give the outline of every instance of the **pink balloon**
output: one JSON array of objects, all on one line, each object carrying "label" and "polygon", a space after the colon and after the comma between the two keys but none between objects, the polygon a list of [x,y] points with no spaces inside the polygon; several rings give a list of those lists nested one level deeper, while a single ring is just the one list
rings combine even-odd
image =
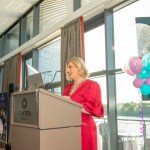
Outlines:
[{"label": "pink balloon", "polygon": [[133,83],[134,87],[139,88],[144,84],[144,81],[143,80],[139,78],[135,78],[133,81]]},{"label": "pink balloon", "polygon": [[125,64],[123,70],[125,72],[131,76],[134,76],[134,74],[129,68],[127,64]]},{"label": "pink balloon", "polygon": [[129,58],[128,63],[134,59],[135,58],[137,58],[137,56],[131,56],[133,57]]},{"label": "pink balloon", "polygon": [[150,86],[150,78],[147,78],[145,82],[147,84]]},{"label": "pink balloon", "polygon": [[138,74],[141,72],[143,64],[142,65],[142,61],[140,57],[131,57],[129,60],[128,64],[129,68],[133,73]]}]

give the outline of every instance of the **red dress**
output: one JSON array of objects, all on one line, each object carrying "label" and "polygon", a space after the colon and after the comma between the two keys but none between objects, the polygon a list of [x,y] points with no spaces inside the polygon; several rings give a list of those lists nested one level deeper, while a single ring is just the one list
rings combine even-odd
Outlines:
[{"label": "red dress", "polygon": [[[87,112],[90,112],[90,116],[89,114],[82,113],[82,124],[81,128],[82,144],[82,150],[97,150],[97,134],[96,125],[92,116],[98,117],[102,117],[104,116],[104,112],[103,105],[101,99],[101,90],[99,85],[97,82],[90,80],[85,80],[85,81],[81,83],[74,93],[71,96],[70,94],[70,99],[81,104]],[[72,84],[68,84],[64,90],[63,95],[64,96],[69,96],[69,94]]]}]

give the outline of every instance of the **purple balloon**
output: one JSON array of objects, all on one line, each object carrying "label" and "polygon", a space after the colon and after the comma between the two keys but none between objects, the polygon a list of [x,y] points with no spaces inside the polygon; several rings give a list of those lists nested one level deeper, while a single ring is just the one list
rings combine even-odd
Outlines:
[{"label": "purple balloon", "polygon": [[150,78],[147,78],[145,82],[146,84],[150,86]]},{"label": "purple balloon", "polygon": [[133,72],[133,73],[138,74],[141,72],[143,64],[142,65],[142,61],[140,57],[131,57],[129,60],[129,64],[128,62],[129,66],[128,64],[130,70]]},{"label": "purple balloon", "polygon": [[133,81],[133,83],[134,87],[139,88],[144,84],[144,81],[143,80],[139,78],[135,78]]}]

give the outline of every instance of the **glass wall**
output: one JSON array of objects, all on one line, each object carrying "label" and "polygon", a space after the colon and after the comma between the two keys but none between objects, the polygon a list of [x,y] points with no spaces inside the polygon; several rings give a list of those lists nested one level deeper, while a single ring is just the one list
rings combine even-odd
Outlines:
[{"label": "glass wall", "polygon": [[7,54],[12,51],[19,47],[19,34],[20,28],[19,27],[19,23],[17,23],[6,35],[6,39],[5,50],[5,54]]},{"label": "glass wall", "polygon": [[118,133],[119,137],[123,140],[124,145],[124,149],[128,150],[132,145],[134,149],[143,150],[145,145],[148,149],[147,142],[150,138],[150,113],[149,109],[150,105],[150,100],[142,101],[142,96],[139,88],[136,88],[133,83],[134,79],[136,78],[136,74],[132,75],[127,71],[127,67],[130,67],[130,64],[128,64],[130,58],[136,57],[140,57],[142,59],[143,55],[150,52],[149,49],[150,29],[149,25],[150,21],[149,16],[150,15],[149,8],[149,0],[141,0],[134,3],[114,13],[114,24],[115,46],[114,48],[115,52],[116,69],[121,68],[124,72],[116,75],[116,89],[117,107],[118,129]]},{"label": "glass wall", "polygon": [[[38,69],[41,73],[42,72],[44,83],[51,83],[60,82],[61,78],[60,73],[60,38],[57,38],[41,48],[39,48],[39,59],[38,57],[39,65]],[[57,93],[62,94],[58,92],[60,92],[60,89],[56,88],[55,91]]]},{"label": "glass wall", "polygon": [[33,63],[32,53],[28,53],[30,54],[25,54],[27,55],[23,56],[23,58],[22,61],[23,59],[22,64],[22,69],[23,67],[22,72],[22,86],[23,90],[25,87],[26,89],[28,85],[27,84],[26,78],[27,76],[27,72],[26,68],[27,70],[26,64],[30,65],[31,67]]},{"label": "glass wall", "polygon": [[[105,105],[107,104],[106,93],[106,78],[104,76],[106,75],[101,71],[106,70],[105,55],[105,38],[104,29],[104,25],[102,25],[98,27],[91,30],[87,32],[85,32],[85,63],[88,70],[91,75],[90,78],[96,81],[100,84],[101,87],[103,92],[102,95],[102,100]],[[105,116],[107,112],[105,110]]]},{"label": "glass wall", "polygon": [[31,11],[27,16],[26,29],[26,39],[27,41],[31,39],[32,37],[33,39],[33,11]]},{"label": "glass wall", "polygon": [[89,71],[89,73],[99,71],[106,70],[105,57],[105,44],[104,25],[102,25],[98,27],[85,33],[85,60],[87,67]]},{"label": "glass wall", "polygon": [[[104,107],[105,114],[104,119],[95,118],[98,130],[99,131],[101,124],[103,124],[105,119],[106,121],[107,119],[107,101],[106,82],[106,75],[104,72],[105,69],[106,71],[106,67],[105,50],[105,32],[103,23],[101,26],[100,23],[97,27],[85,32],[85,63],[90,74],[90,79],[95,81],[98,82],[101,88],[102,96],[102,100]],[[99,149],[98,150],[102,149],[104,146],[105,145],[101,142],[104,141],[103,137],[103,132],[100,132],[98,135],[98,145]],[[106,141],[105,146],[108,147],[108,142],[107,143]],[[91,27],[90,24],[87,26]],[[103,18],[99,18],[99,20],[101,19]]]}]

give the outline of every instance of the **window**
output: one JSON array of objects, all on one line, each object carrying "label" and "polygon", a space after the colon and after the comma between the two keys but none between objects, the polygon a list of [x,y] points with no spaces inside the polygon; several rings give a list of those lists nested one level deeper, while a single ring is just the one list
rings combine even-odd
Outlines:
[{"label": "window", "polygon": [[[87,30],[87,32],[85,32],[85,63],[90,74],[90,79],[95,81],[99,83],[101,90],[102,98],[102,102],[104,106],[104,117],[107,118],[107,101],[106,82],[106,74],[104,73],[104,69],[106,72],[105,54],[105,33],[103,21],[103,15],[102,18],[98,16],[96,19],[91,19],[93,20],[88,22],[90,23],[85,23],[85,30]],[[98,145],[100,145],[101,146],[100,149],[102,149],[102,142],[101,144],[102,138],[102,136],[99,136]],[[103,122],[103,119],[95,118],[96,123],[100,124],[101,123]],[[109,144],[107,143],[104,145],[106,146]]]},{"label": "window", "polygon": [[[45,45],[41,48],[39,48],[39,65],[38,69],[41,73],[42,72],[44,83],[52,83],[59,82],[61,81],[60,77],[61,79],[60,72],[60,38],[58,38]],[[60,90],[59,88],[57,92],[57,89],[56,87],[54,91],[57,93],[58,92],[60,92]],[[60,85],[60,83],[59,83],[59,87]]]},{"label": "window", "polygon": [[[142,16],[144,20],[145,16],[149,16],[148,11],[148,1],[146,0],[142,0],[144,1],[140,1],[126,7],[115,13],[114,12],[114,16],[115,40],[115,48],[116,68],[123,67],[128,60],[133,56],[139,56],[139,51],[142,52],[142,49],[139,49],[137,39],[140,37],[137,37],[137,30],[139,30],[138,25],[139,17],[140,15],[140,20]],[[122,100],[125,96],[120,97],[118,100],[119,103],[119,101],[124,103],[128,102],[135,101],[138,103],[137,97],[138,95],[137,89],[134,88],[132,84],[134,77],[127,74],[126,77],[127,80],[124,80],[125,76],[126,75],[122,74],[122,79],[117,83],[122,83],[122,85],[130,86],[130,89],[135,89],[127,92],[129,92],[128,96],[129,96],[126,100]],[[130,13],[130,17],[126,14],[127,12]],[[124,23],[122,23],[122,18],[124,19]],[[143,8],[145,8],[144,11],[143,10],[142,12]],[[125,93],[124,89],[123,92]]]},{"label": "window", "polygon": [[7,54],[12,51],[19,47],[19,23],[18,23],[14,26],[16,27],[14,27],[9,31],[8,32],[6,35],[6,41],[5,50],[5,54]]},{"label": "window", "polygon": [[[149,16],[148,11],[149,10],[148,3],[149,3],[148,0],[143,0],[128,6],[121,10],[114,13],[114,22],[115,40],[115,46],[116,68],[122,68],[125,63],[127,62],[130,57],[134,56],[138,56],[138,45],[137,30],[139,25],[136,21],[138,17],[145,17]],[[142,51],[142,49],[139,50]]]},{"label": "window", "polygon": [[103,117],[107,117],[107,99],[106,86],[106,77],[102,76],[104,77],[91,77],[91,80],[93,80],[99,83],[101,89],[102,95],[102,102],[104,106],[105,116]]},{"label": "window", "polygon": [[98,27],[85,33],[85,61],[88,69],[90,73],[93,72],[99,71],[102,70],[106,70],[105,57],[105,40],[104,29],[104,25],[102,25]]},{"label": "window", "polygon": [[33,36],[33,11],[31,11],[27,16],[26,29],[26,37],[27,41],[30,40]]},{"label": "window", "polygon": [[[150,112],[146,110],[150,107],[150,101],[145,102],[141,102],[142,98],[141,93],[139,89],[134,87],[133,85],[133,81],[135,77],[131,76],[126,73],[122,72],[121,74],[117,74],[116,77],[116,90],[117,106],[118,130],[118,134],[124,141],[125,139],[125,135],[128,135],[127,134],[132,137],[137,136],[136,144],[135,145],[138,149],[142,149],[145,141],[143,141],[150,137],[148,129],[150,128],[149,124],[149,120]],[[141,44],[141,32],[142,26],[146,26],[141,21],[141,19],[146,19],[150,15],[148,6],[149,2],[148,0],[141,0],[139,1],[134,3],[114,13],[114,25],[115,45],[114,50],[115,54],[116,68],[121,68],[123,69],[125,64],[126,64],[131,57],[135,56],[142,57],[143,49],[144,51],[146,47]],[[148,35],[145,31],[144,36]],[[143,139],[145,135],[146,139]],[[142,109],[145,113],[143,114]],[[149,49],[147,49],[148,53]],[[142,120],[144,119],[145,121]]]},{"label": "window", "polygon": [[[101,76],[103,74],[99,72],[103,71],[101,70],[106,70],[105,57],[105,40],[104,29],[104,25],[101,25],[85,33],[85,63],[90,74],[91,74],[90,78],[93,80],[97,81],[100,85],[102,91],[102,101],[106,109],[107,100],[106,95],[107,97],[106,90],[106,79],[105,75]],[[105,108],[105,116],[107,112]]]},{"label": "window", "polygon": [[22,69],[23,67],[22,72],[23,78],[22,76],[23,82],[23,87],[22,85],[23,89],[25,87],[27,87],[27,83],[26,78],[27,75],[26,70],[26,66],[24,65],[29,64],[31,67],[33,63],[32,54],[30,54],[32,53],[28,54],[24,56],[23,56]]},{"label": "window", "polygon": [[90,78],[93,80],[97,81],[100,85],[102,92],[102,101],[104,105],[105,109],[105,117],[107,116],[107,112],[106,108],[107,104],[106,83],[106,75],[104,72],[105,69],[106,71],[105,50],[105,32],[104,25],[103,14],[100,14],[91,19],[86,22],[85,23],[85,63],[88,70],[90,74]]}]

